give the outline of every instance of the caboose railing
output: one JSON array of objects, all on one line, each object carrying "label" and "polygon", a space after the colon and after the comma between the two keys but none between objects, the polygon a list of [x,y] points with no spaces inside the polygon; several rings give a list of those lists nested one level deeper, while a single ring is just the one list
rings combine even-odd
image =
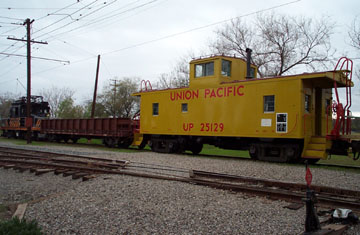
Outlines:
[{"label": "caboose railing", "polygon": [[[353,61],[345,57],[341,57],[338,61],[335,67],[333,75],[335,95],[336,95],[336,100],[333,101],[332,107],[333,111],[336,115],[336,118],[333,130],[331,132],[330,136],[337,139],[340,135],[341,132],[343,136],[345,133],[346,135],[351,134],[351,113],[350,108],[352,104],[351,93],[352,77]],[[337,87],[337,82],[335,78],[335,72],[339,70],[342,71],[346,79],[345,83],[346,93],[346,105],[344,106],[340,101],[338,92]]]}]

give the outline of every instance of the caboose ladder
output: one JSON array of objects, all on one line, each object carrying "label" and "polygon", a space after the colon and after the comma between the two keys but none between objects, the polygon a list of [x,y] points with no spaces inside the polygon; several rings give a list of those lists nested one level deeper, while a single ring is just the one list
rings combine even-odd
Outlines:
[{"label": "caboose ladder", "polygon": [[331,142],[327,141],[326,137],[318,136],[312,136],[308,144],[307,145],[303,155],[303,158],[318,159],[327,159],[328,154],[327,153],[326,149],[330,148]]}]

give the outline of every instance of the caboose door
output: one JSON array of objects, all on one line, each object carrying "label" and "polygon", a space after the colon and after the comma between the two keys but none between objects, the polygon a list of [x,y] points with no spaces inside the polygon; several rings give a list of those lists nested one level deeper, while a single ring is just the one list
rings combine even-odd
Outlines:
[{"label": "caboose door", "polygon": [[315,88],[315,136],[322,136],[322,128],[323,114],[322,105],[323,101],[322,90],[321,88]]}]

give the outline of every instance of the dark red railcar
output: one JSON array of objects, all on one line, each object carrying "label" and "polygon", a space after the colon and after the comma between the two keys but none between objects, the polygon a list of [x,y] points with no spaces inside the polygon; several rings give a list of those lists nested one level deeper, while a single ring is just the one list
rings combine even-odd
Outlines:
[{"label": "dark red railcar", "polygon": [[137,123],[129,118],[91,118],[89,119],[53,119],[43,120],[41,123],[41,133],[45,135],[49,140],[58,142],[62,141],[67,142],[71,139],[75,144],[79,138],[96,139],[102,139],[105,145],[111,147],[117,146],[127,148],[132,142],[134,138],[134,132],[137,127]]}]

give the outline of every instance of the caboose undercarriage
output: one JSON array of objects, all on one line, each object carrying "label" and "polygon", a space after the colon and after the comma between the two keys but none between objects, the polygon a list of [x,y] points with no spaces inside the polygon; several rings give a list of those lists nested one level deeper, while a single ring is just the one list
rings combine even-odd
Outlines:
[{"label": "caboose undercarriage", "polygon": [[[204,144],[212,145],[222,149],[237,150],[248,150],[251,159],[264,161],[296,163],[303,162],[306,160],[310,163],[315,163],[321,158],[303,158],[302,155],[303,151],[307,151],[304,148],[304,139],[290,139],[268,138],[252,138],[230,137],[191,136],[159,135],[145,135],[139,148],[143,148],[147,144],[151,147],[152,151],[163,153],[183,153],[186,151],[190,151],[194,154],[200,154]],[[338,140],[333,142],[331,148],[326,151],[326,155],[348,155],[350,148],[355,160],[359,158],[360,152],[360,141],[353,140],[351,143],[347,140]]]},{"label": "caboose undercarriage", "polygon": [[197,136],[180,136],[158,135],[148,135],[144,137],[144,141],[149,143],[152,150],[156,152],[167,153],[182,153],[186,151],[190,151],[195,154],[200,153],[204,144],[212,145],[223,149],[240,150],[248,150],[251,158],[257,160],[279,162],[298,162],[303,161],[301,154],[303,147],[303,140],[299,139],[282,139],[282,140],[271,138],[252,138],[230,137],[219,137]]}]

